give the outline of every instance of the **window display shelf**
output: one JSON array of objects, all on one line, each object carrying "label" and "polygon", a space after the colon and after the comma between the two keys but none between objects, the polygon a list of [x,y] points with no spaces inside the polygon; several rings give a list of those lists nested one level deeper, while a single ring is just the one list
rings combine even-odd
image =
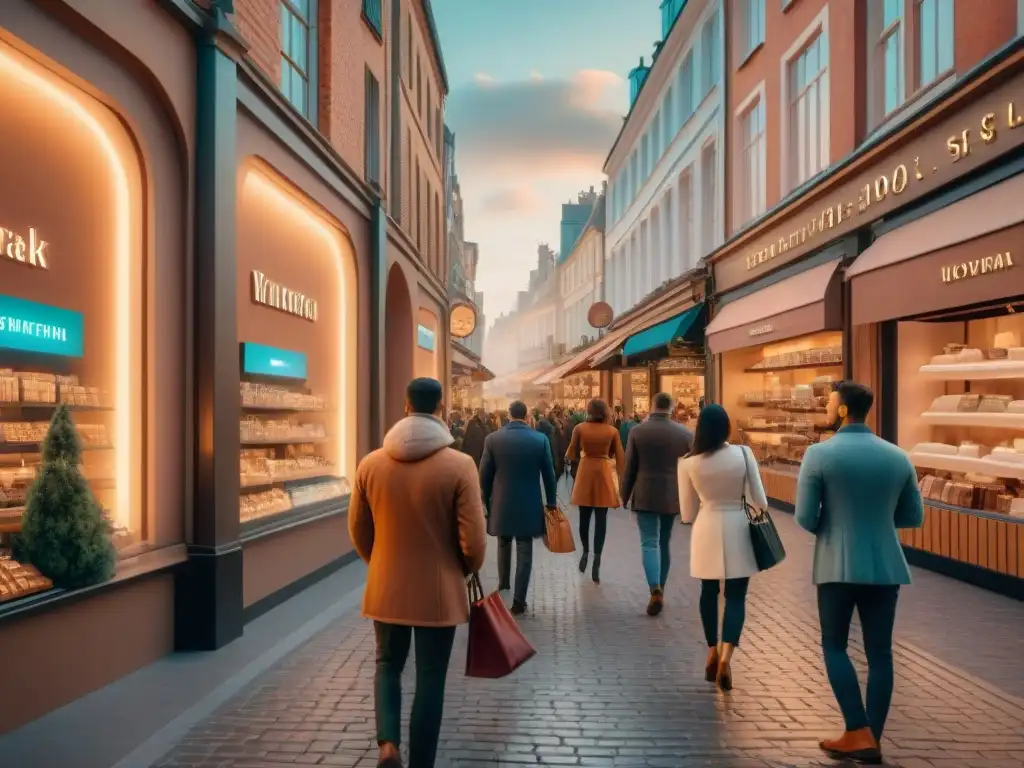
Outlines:
[{"label": "window display shelf", "polygon": [[987,380],[1010,379],[1024,379],[1024,361],[986,361],[982,362],[930,365],[922,365],[919,370],[919,375],[924,378],[935,380]]},{"label": "window display shelf", "polygon": [[20,532],[22,525],[22,518],[25,511],[25,506],[13,507],[0,509],[0,533],[13,533]]},{"label": "window display shelf", "polygon": [[951,426],[1001,428],[1024,431],[1024,413],[995,412],[991,413],[975,412],[936,412],[928,411],[921,414],[921,419],[925,423],[937,426]]},{"label": "window display shelf", "polygon": [[296,436],[289,438],[278,438],[255,440],[244,440],[239,443],[243,446],[270,446],[300,444],[316,444],[329,442],[330,438],[324,437],[306,437]]},{"label": "window display shelf", "polygon": [[65,405],[68,410],[72,412],[111,412],[115,410],[113,406],[84,405],[80,404],[58,403],[25,402],[21,401],[0,401],[0,411],[7,410],[54,410],[61,405]]},{"label": "window display shelf", "polygon": [[253,491],[268,488],[278,484],[299,483],[306,481],[341,481],[340,477],[329,473],[325,473],[322,468],[304,473],[295,473],[288,475],[257,475],[245,476],[241,478],[240,486],[243,491]]},{"label": "window display shelf", "polygon": [[330,413],[324,409],[313,407],[299,407],[280,405],[246,404],[242,403],[241,408],[244,411],[279,412],[280,413]]},{"label": "window display shelf", "polygon": [[978,459],[956,455],[932,454],[922,452],[912,451],[909,455],[913,464],[918,468],[961,473],[974,473],[1010,479],[1024,480],[1024,464],[1015,464],[1007,462],[999,462],[984,458]]},{"label": "window display shelf", "polygon": [[766,367],[753,367],[745,369],[745,373],[768,373],[800,370],[834,368],[842,368],[843,364],[841,360],[836,362],[806,363],[782,366]]},{"label": "window display shelf", "polygon": [[[0,454],[41,453],[42,449],[42,441],[30,443],[14,443],[0,442]],[[82,451],[99,450],[113,450],[113,445],[82,445]]]}]

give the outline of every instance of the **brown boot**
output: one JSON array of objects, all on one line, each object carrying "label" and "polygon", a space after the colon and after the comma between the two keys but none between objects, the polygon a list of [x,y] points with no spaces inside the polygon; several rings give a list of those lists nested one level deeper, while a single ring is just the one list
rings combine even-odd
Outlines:
[{"label": "brown boot", "polygon": [[647,615],[652,616],[657,616],[662,612],[664,601],[663,591],[660,587],[656,587],[651,590],[651,596],[647,608]]},{"label": "brown boot", "polygon": [[872,733],[870,728],[866,727],[855,731],[845,731],[840,738],[832,740],[824,740],[819,743],[820,748],[831,757],[838,760],[849,759],[860,763],[873,765],[881,764],[882,760],[880,748]]},{"label": "brown boot", "polygon": [[717,671],[716,680],[719,689],[724,692],[728,692],[732,690],[733,681],[731,671],[731,660],[735,647],[733,644],[723,642],[719,656],[719,663]]},{"label": "brown boot", "polygon": [[709,650],[706,662],[705,671],[705,680],[712,683],[716,681],[718,667],[719,665],[719,649],[713,645]]}]

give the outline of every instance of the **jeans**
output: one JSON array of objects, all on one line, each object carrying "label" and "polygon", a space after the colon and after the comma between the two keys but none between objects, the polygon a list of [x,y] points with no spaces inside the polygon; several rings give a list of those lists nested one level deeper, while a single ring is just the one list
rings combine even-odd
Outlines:
[{"label": "jeans", "polygon": [[[525,604],[532,571],[533,549],[533,538],[515,538],[516,546],[516,568],[513,595],[514,601]],[[510,585],[510,580],[513,537],[499,537],[498,563],[499,585]]]},{"label": "jeans", "polygon": [[435,761],[443,713],[446,677],[456,631],[456,627],[414,627],[374,621],[376,643],[375,702],[378,743],[392,743],[397,747],[401,742],[401,676],[407,660],[412,639],[415,634],[416,687],[410,722],[409,755],[409,768],[433,768]]},{"label": "jeans", "polygon": [[637,511],[636,517],[640,535],[643,568],[650,588],[664,588],[671,565],[670,539],[677,515]]},{"label": "jeans", "polygon": [[[869,585],[830,583],[818,585],[818,605],[824,658],[827,674],[845,721],[845,728],[848,732],[870,727],[876,739],[881,739],[890,706],[894,682],[892,640],[899,589],[899,585]],[[862,627],[863,643],[868,666],[866,701],[862,699],[858,678],[847,651],[850,627],[855,607]]]},{"label": "jeans", "polygon": [[[738,646],[745,618],[745,601],[750,578],[725,579],[725,606],[722,624],[721,639],[722,643]],[[701,592],[699,604],[701,619],[708,648],[718,645],[718,612],[720,585],[719,580],[701,580]]]},{"label": "jeans", "polygon": [[598,507],[580,506],[579,511],[580,516],[579,523],[579,529],[583,552],[589,551],[590,529],[591,516],[593,515],[596,519],[593,550],[596,555],[601,555],[606,538],[607,526],[607,508]]}]

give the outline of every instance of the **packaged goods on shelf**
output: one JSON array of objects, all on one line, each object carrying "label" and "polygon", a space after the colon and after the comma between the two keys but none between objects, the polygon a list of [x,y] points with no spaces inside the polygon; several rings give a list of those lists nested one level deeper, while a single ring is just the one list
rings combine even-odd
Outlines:
[{"label": "packaged goods on shelf", "polygon": [[281,440],[321,439],[327,435],[323,423],[298,423],[285,419],[262,419],[252,416],[247,416],[240,421],[240,438],[242,442],[255,442]]},{"label": "packaged goods on shelf", "polygon": [[241,405],[249,407],[281,408],[283,410],[325,410],[325,399],[321,396],[311,394],[295,392],[279,387],[252,382],[242,381],[240,385]]},{"label": "packaged goods on shelf", "polygon": [[290,490],[292,504],[297,507],[316,503],[344,495],[346,492],[340,480],[320,483],[310,484],[297,487]]},{"label": "packaged goods on shelf", "polygon": [[751,370],[755,370],[817,365],[837,365],[842,363],[842,346],[830,346],[820,348],[787,352],[765,357],[751,366]]},{"label": "packaged goods on shelf", "polygon": [[37,569],[30,565],[20,563],[8,557],[0,558],[0,603],[22,597],[52,588],[52,582],[41,575]]},{"label": "packaged goods on shelf", "polygon": [[284,490],[275,488],[264,492],[248,494],[241,497],[240,504],[240,517],[242,523],[286,512],[292,508],[292,503],[290,497]]}]

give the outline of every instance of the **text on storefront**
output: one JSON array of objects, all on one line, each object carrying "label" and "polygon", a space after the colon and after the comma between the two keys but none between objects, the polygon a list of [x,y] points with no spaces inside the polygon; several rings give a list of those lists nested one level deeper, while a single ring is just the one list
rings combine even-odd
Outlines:
[{"label": "text on storefront", "polygon": [[986,274],[1008,270],[1016,266],[1011,254],[1008,250],[993,256],[987,256],[956,264],[942,267],[942,279],[944,283],[949,283]]},{"label": "text on storefront", "polygon": [[12,230],[0,227],[0,256],[22,263],[28,266],[48,269],[48,264],[46,258],[46,250],[48,243],[39,237],[36,229],[31,226],[28,230],[28,238]]},{"label": "text on storefront", "polygon": [[318,308],[317,301],[267,278],[264,273],[253,269],[252,275],[253,301],[257,303],[312,321],[317,321]]}]

